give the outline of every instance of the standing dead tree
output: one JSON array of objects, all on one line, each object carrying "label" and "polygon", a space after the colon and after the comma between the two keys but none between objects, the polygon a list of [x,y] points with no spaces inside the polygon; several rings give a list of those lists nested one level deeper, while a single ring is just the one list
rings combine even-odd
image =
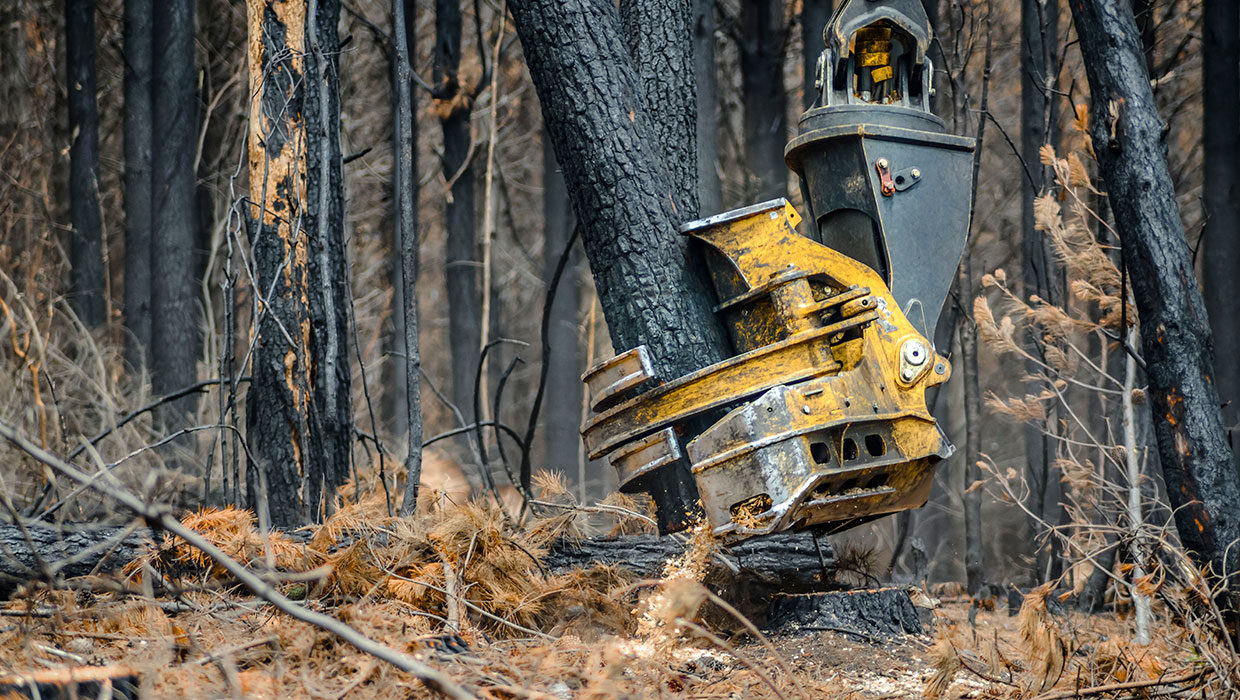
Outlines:
[{"label": "standing dead tree", "polygon": [[1154,429],[1169,499],[1174,509],[1177,529],[1185,547],[1235,592],[1240,591],[1240,481],[1222,421],[1217,390],[1213,384],[1214,361],[1211,331],[1193,269],[1166,160],[1163,123],[1156,109],[1138,30],[1129,3],[1118,0],[1073,0],[1070,5],[1078,32],[1091,93],[1091,138],[1101,167],[1123,249],[1123,257],[1141,321],[1141,355],[1145,359]]},{"label": "standing dead tree", "polygon": [[408,435],[408,450],[406,460],[406,487],[400,511],[403,516],[413,513],[416,507],[422,460],[422,420],[420,396],[420,364],[416,286],[418,268],[416,141],[416,119],[414,108],[412,69],[410,59],[415,33],[413,26],[415,3],[411,0],[393,0],[392,11],[394,122],[394,188],[396,241],[399,254],[400,285],[396,297],[402,304],[392,312],[399,318],[398,328],[403,331],[404,365]]},{"label": "standing dead tree", "polygon": [[[444,271],[448,305],[449,342],[451,350],[452,400],[469,420],[481,420],[482,416],[473,416],[474,383],[482,342],[482,304],[479,291],[481,266],[477,249],[475,144],[470,130],[473,102],[487,81],[480,71],[462,70],[462,22],[461,0],[435,0],[435,35],[432,98],[432,110],[438,116],[443,134],[442,173],[450,191],[445,199],[446,255]],[[485,48],[478,44],[479,66]]]},{"label": "standing dead tree", "polygon": [[151,162],[153,139],[153,129],[151,84],[153,39],[152,22],[152,0],[126,0],[124,8],[124,109],[125,265],[124,318],[128,335],[126,339],[126,359],[133,368],[149,365],[151,339],[151,297],[152,183]]},{"label": "standing dead tree", "polygon": [[251,505],[269,525],[292,526],[318,519],[332,502],[334,488],[347,477],[351,427],[345,310],[337,301],[347,290],[341,224],[343,201],[339,168],[339,108],[334,103],[334,69],[326,47],[335,46],[336,3],[252,0],[248,3],[251,112],[248,155],[250,178],[250,235],[255,267],[256,339],[247,414],[248,439],[257,463],[246,470]]},{"label": "standing dead tree", "polygon": [[95,19],[95,2],[91,0],[67,0],[65,4],[66,54],[69,89],[68,94],[69,127],[71,132],[70,159],[70,210],[72,225],[70,244],[70,305],[81,321],[88,327],[98,327],[106,321],[106,302],[101,219],[98,186],[99,154],[99,114],[97,101]]},{"label": "standing dead tree", "polygon": [[[152,241],[149,254],[151,273],[151,361],[152,389],[159,394],[170,394],[194,383],[199,352],[199,334],[194,255],[196,210],[194,161],[196,156],[198,125],[194,39],[194,3],[189,0],[169,0],[153,3],[152,31],[153,37],[152,119],[160,131],[152,146]],[[166,428],[181,428],[196,405],[194,397],[159,409]]]},{"label": "standing dead tree", "polygon": [[[659,380],[666,381],[718,361],[727,355],[728,341],[712,310],[713,296],[704,280],[693,273],[686,242],[676,232],[681,219],[674,204],[676,192],[658,148],[632,60],[624,46],[619,15],[614,5],[606,0],[516,0],[510,5],[534,85],[539,95],[544,121],[580,220],[581,234],[616,351],[647,345]],[[691,514],[677,504],[696,503],[696,489],[686,468],[676,468],[656,489],[661,531],[686,527]]]}]

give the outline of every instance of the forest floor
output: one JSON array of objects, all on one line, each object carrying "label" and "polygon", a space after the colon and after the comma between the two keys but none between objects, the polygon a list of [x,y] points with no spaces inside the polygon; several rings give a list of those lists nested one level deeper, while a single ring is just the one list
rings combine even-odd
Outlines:
[{"label": "forest floor", "polygon": [[[1133,645],[1132,619],[1112,612],[1089,616],[1063,610],[1041,591],[1027,596],[1018,616],[1000,609],[974,608],[967,598],[932,600],[934,620],[929,634],[882,640],[824,631],[756,636],[703,613],[704,593],[683,575],[695,569],[692,550],[658,582],[628,582],[600,570],[541,580],[504,619],[471,606],[446,616],[445,598],[424,597],[432,588],[406,592],[393,578],[376,577],[370,590],[345,602],[331,602],[330,589],[285,582],[282,589],[311,608],[327,612],[370,637],[441,670],[481,698],[585,699],[622,698],[804,698],[808,699],[1153,697],[1162,696],[1223,697],[1201,685],[1212,675],[1184,632],[1161,613],[1150,646]],[[115,665],[131,669],[141,680],[144,698],[401,698],[434,696],[419,681],[311,626],[288,617],[236,587],[203,585],[219,577],[210,571],[193,592],[186,585],[175,598],[105,590],[101,581],[84,581],[80,590],[30,590],[6,604],[0,621],[0,681],[41,669]],[[497,612],[503,609],[496,578],[485,581],[464,561],[469,583],[457,589]],[[142,588],[138,568],[150,575],[161,560],[155,557],[132,568],[127,581]],[[532,596],[556,601],[532,616],[520,613]],[[170,539],[160,548],[163,566],[181,550]],[[405,570],[409,580],[432,585],[425,576],[436,569],[424,567],[420,572]],[[492,542],[489,567],[505,553]],[[209,531],[220,523],[198,520],[197,528]],[[336,577],[347,563],[338,558]],[[472,549],[483,549],[474,535]]]},{"label": "forest floor", "polygon": [[[552,640],[533,638],[497,639],[476,630],[451,635],[418,633],[408,622],[409,613],[390,603],[356,604],[335,609],[335,614],[355,627],[436,667],[485,698],[811,698],[888,699],[929,697],[936,680],[943,682],[941,698],[1035,697],[1042,692],[1184,677],[1200,663],[1164,626],[1149,647],[1132,646],[1130,621],[1111,615],[1064,614],[1056,627],[1071,634],[1054,680],[1032,664],[1025,616],[1009,616],[1006,611],[978,611],[974,624],[969,622],[969,601],[944,602],[935,613],[938,628],[933,634],[880,642],[827,631],[710,644],[684,637],[669,649],[631,635],[603,635],[587,640],[570,632]],[[66,594],[48,617],[14,617],[22,607],[10,604],[0,636],[0,662],[7,672],[87,664],[131,667],[142,679],[145,697],[340,698],[430,697],[417,681],[303,623],[296,622],[251,600],[226,600],[211,594],[186,594],[181,604]],[[966,659],[962,669],[944,659],[948,639]]]}]

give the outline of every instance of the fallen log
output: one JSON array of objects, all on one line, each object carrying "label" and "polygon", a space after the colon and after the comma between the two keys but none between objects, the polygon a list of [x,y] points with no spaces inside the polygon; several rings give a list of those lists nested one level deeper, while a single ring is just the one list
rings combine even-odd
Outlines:
[{"label": "fallen log", "polygon": [[[144,528],[68,526],[61,527],[0,525],[0,598],[10,596],[19,584],[35,580],[56,580],[117,571],[144,551],[151,541],[151,532]],[[718,588],[734,592],[738,599],[759,599],[773,592],[821,591],[832,587],[831,576],[834,570],[834,554],[826,540],[817,543],[810,533],[782,533],[745,542],[718,551],[706,581]],[[556,573],[598,562],[623,566],[640,578],[659,578],[665,563],[686,551],[685,538],[642,535],[557,540],[551,547],[543,566]]]},{"label": "fallen log", "polygon": [[[834,553],[826,539],[816,542],[812,534],[787,532],[749,540],[718,551],[707,577],[707,583],[734,591],[740,589],[752,594],[776,590],[788,592],[820,591],[833,587],[831,579],[835,568]],[[553,573],[597,563],[613,564],[627,568],[640,578],[660,578],[665,563],[686,551],[687,543],[683,538],[642,534],[581,539],[561,539],[552,544],[545,564]]]},{"label": "fallen log", "polygon": [[47,581],[111,572],[118,570],[141,554],[150,543],[150,532],[147,528],[70,526],[56,527],[29,525],[23,528],[12,525],[0,525],[0,598],[8,598],[20,584],[34,580]]}]

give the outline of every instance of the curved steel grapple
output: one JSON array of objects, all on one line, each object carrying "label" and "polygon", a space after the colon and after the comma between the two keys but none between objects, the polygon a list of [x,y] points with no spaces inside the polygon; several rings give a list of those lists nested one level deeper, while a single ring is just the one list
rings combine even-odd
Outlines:
[{"label": "curved steel grapple", "polygon": [[[824,525],[846,526],[871,517],[922,505],[928,496],[934,464],[953,450],[926,409],[925,389],[948,380],[951,365],[907,319],[883,281],[871,268],[795,232],[800,218],[788,202],[780,199],[686,225],[682,231],[708,246],[712,278],[721,302],[718,306],[739,355],[632,396],[633,391],[656,382],[643,346],[596,366],[585,376],[596,412],[581,431],[591,459],[606,457],[619,473],[622,491],[644,491],[651,473],[681,459],[689,460],[708,522],[716,534],[730,540],[784,529]],[[690,440],[684,427],[723,408],[731,410]]]},{"label": "curved steel grapple", "polygon": [[786,148],[786,162],[800,175],[811,219],[804,237],[795,230],[801,218],[784,198],[685,224],[681,232],[701,242],[719,303],[715,309],[730,333],[736,356],[680,378],[655,377],[644,345],[593,367],[585,376],[594,412],[581,431],[591,460],[605,457],[618,470],[622,491],[652,491],[652,475],[675,464],[688,464],[699,491],[702,509],[715,535],[730,540],[798,528],[841,529],[883,515],[925,504],[936,464],[954,451],[926,407],[926,389],[947,381],[951,365],[933,346],[935,326],[962,251],[968,224],[973,140],[947,135],[942,122],[930,112],[929,26],[919,0],[851,0],[838,10],[826,30],[827,47],[819,63],[820,100],[801,118],[801,133]]}]

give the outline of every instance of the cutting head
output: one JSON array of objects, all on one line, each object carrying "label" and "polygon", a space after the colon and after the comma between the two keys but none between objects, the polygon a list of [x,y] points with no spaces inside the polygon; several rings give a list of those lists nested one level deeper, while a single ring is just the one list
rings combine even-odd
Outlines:
[{"label": "cutting head", "polygon": [[934,338],[938,317],[952,283],[967,236],[972,197],[971,176],[975,140],[947,134],[944,122],[930,111],[933,68],[927,52],[931,39],[930,26],[920,0],[850,0],[839,8],[823,32],[826,46],[819,59],[818,96],[814,106],[802,115],[797,136],[785,150],[786,163],[799,175],[809,214],[809,236],[871,267],[882,276],[911,321],[927,337]]}]

